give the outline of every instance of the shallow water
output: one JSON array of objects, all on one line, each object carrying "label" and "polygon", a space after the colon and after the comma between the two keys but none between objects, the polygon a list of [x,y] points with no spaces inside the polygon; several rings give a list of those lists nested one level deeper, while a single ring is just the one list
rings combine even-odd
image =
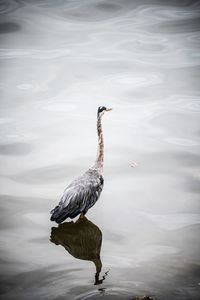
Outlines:
[{"label": "shallow water", "polygon": [[[199,25],[200,1],[124,0],[93,0],[55,1],[7,0],[0,2],[0,23],[1,105],[0,122],[1,126],[0,147],[1,168],[0,172],[1,196],[1,292],[3,299],[122,299],[131,299],[135,296],[149,295],[160,300],[179,299],[200,299],[200,242],[199,238],[200,218],[199,196],[200,190],[200,129],[199,125],[200,109],[199,69],[200,65],[199,46],[200,42]],[[100,199],[86,216],[91,223],[90,234],[77,231],[65,241],[67,235],[49,220],[49,212],[57,203],[66,185],[75,177],[83,173],[94,161],[96,154],[96,109],[101,104],[115,109],[104,116],[103,123],[105,142],[104,189]],[[91,260],[90,251],[100,253],[102,266],[99,285],[95,285],[95,265]],[[94,248],[80,247],[81,239]]]}]

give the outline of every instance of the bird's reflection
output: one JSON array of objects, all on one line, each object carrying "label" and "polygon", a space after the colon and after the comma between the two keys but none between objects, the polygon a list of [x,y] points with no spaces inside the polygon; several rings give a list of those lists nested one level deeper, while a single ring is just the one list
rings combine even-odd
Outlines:
[{"label": "bird's reflection", "polygon": [[57,227],[52,227],[50,241],[57,245],[61,245],[73,256],[78,259],[86,260],[91,261],[94,263],[96,269],[95,280],[95,285],[103,283],[108,272],[106,272],[102,279],[99,279],[100,273],[102,268],[102,264],[100,256],[102,241],[102,234],[101,230],[84,216],[79,218],[76,222],[66,222],[61,224]]}]

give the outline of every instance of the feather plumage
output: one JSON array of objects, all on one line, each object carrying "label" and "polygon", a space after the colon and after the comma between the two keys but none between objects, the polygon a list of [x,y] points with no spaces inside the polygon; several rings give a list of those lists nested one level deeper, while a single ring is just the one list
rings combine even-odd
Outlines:
[{"label": "feather plumage", "polygon": [[70,184],[67,187],[64,191],[63,195],[59,203],[51,212],[52,213],[51,220],[60,223],[68,217],[72,219],[81,213],[86,213],[88,209],[92,207],[95,204],[99,197],[103,188],[103,183],[104,181],[102,176],[98,170],[91,168],[81,176],[76,179]]}]

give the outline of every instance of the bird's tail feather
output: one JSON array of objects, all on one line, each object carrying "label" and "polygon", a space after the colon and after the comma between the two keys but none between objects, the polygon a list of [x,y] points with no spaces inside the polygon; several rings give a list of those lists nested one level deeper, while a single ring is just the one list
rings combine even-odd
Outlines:
[{"label": "bird's tail feather", "polygon": [[59,206],[57,206],[49,212],[51,213],[49,214],[52,214],[56,211],[58,210]]},{"label": "bird's tail feather", "polygon": [[63,207],[58,205],[58,206],[55,207],[51,212],[52,215],[50,219],[52,221],[54,221],[59,224],[60,223],[61,223],[66,219],[69,217],[72,219],[74,218],[82,212],[78,209],[77,209],[72,212],[73,211],[66,211],[66,208],[64,211]]},{"label": "bird's tail feather", "polygon": [[57,206],[51,211],[51,215],[52,214],[50,219],[51,221],[55,221],[56,223],[60,223],[64,221],[68,216],[68,213],[66,211],[62,211],[62,207],[58,206]]},{"label": "bird's tail feather", "polygon": [[64,213],[58,216],[59,217],[53,218],[51,216],[51,221],[54,221],[59,224],[63,222],[64,220],[68,218],[68,214],[66,213]]}]

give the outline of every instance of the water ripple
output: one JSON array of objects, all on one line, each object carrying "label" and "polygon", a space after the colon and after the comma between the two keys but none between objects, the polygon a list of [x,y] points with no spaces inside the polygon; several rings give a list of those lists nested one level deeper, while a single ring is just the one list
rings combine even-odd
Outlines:
[{"label": "water ripple", "polygon": [[19,24],[12,22],[5,22],[3,23],[4,22],[0,23],[0,34],[5,34],[19,31],[21,28]]},{"label": "water ripple", "polygon": [[196,146],[200,145],[200,142],[190,139],[181,138],[175,137],[167,137],[169,138],[165,138],[164,140],[169,143],[181,146],[189,147]]},{"label": "water ripple", "polygon": [[0,14],[7,14],[15,11],[21,7],[24,6],[17,1],[9,0],[4,0],[0,2]]},{"label": "water ripple", "polygon": [[[133,288],[131,291],[131,288],[126,288],[126,289],[119,287],[115,287],[111,288],[108,288],[104,289],[94,290],[84,293],[81,294],[74,299],[78,300],[97,299],[102,299],[102,295],[104,299],[113,299],[113,296],[115,300],[116,299],[122,300],[122,299],[126,300],[130,299],[131,295],[133,298]],[[133,287],[134,286],[134,282],[132,282]]]},{"label": "water ripple", "polygon": [[196,224],[200,224],[200,214],[192,214],[188,213],[184,214],[179,213],[175,214],[160,215],[156,215],[148,214],[144,212],[141,212],[141,214],[146,216],[146,217],[154,222],[160,227],[164,229],[171,230],[175,230],[188,226]]},{"label": "water ripple", "polygon": [[67,49],[63,48],[64,49],[58,48],[60,49],[44,50],[25,49],[0,49],[0,59],[10,59],[23,57],[24,58],[28,57],[28,58],[47,59],[52,59],[60,57],[64,57],[70,53],[71,52]]},{"label": "water ripple", "polygon": [[188,8],[191,6],[181,7],[183,8],[177,7],[172,7],[167,5],[165,6],[153,5],[155,6],[143,5],[145,6],[140,6],[138,9],[138,13],[141,18],[149,19],[150,18],[155,20],[164,21],[164,20],[183,19],[197,16],[198,18],[200,10],[199,9],[193,10]]},{"label": "water ripple", "polygon": [[179,112],[184,111],[188,113],[190,112],[193,113],[200,113],[200,97],[195,96],[191,95],[192,96],[182,95],[174,95],[170,97],[169,100],[170,106],[172,102],[173,103],[173,107],[174,109],[178,109]]},{"label": "water ripple", "polygon": [[124,74],[123,76],[122,72],[120,75],[113,75],[109,77],[106,78],[107,81],[111,83],[123,85],[131,86],[132,88],[137,87],[150,86],[148,85],[158,84],[162,82],[163,81],[162,76],[162,74],[151,73],[149,74],[145,73],[145,74],[140,73],[134,74]]},{"label": "water ripple", "polygon": [[0,144],[0,154],[3,155],[24,155],[29,154],[32,150],[32,146],[26,143],[21,143],[17,142],[19,143],[2,144]]}]

